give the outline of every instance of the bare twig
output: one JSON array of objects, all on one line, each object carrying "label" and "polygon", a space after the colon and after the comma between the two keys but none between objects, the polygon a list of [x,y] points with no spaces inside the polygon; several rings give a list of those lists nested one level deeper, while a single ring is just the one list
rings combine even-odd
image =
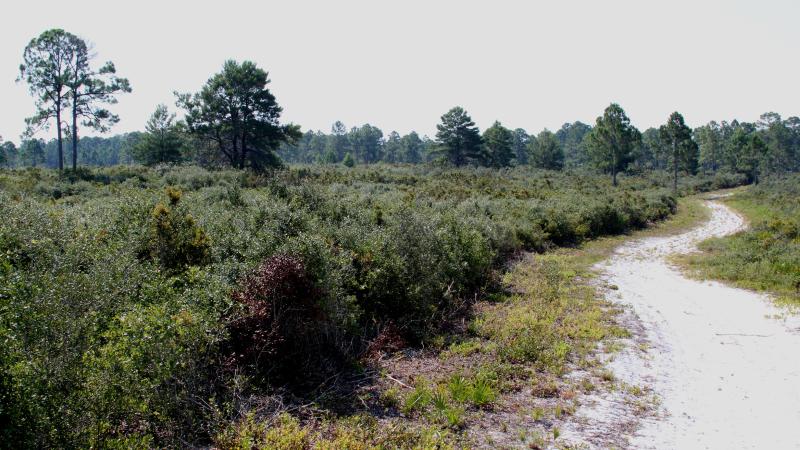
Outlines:
[{"label": "bare twig", "polygon": [[407,388],[412,389],[412,387],[395,378],[388,374],[386,374],[386,377],[393,381],[394,381],[402,386],[406,387]]}]

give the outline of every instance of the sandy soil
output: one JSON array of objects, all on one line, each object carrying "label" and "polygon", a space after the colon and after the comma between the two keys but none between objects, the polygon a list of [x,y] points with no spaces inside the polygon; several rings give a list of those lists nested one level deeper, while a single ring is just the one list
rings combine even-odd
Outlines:
[{"label": "sandy soil", "polygon": [[[633,334],[625,350],[615,355],[609,364],[622,388],[585,397],[572,425],[565,430],[564,441],[591,448],[698,449],[800,449],[800,318],[783,314],[763,295],[713,282],[704,282],[688,279],[667,261],[669,256],[694,251],[698,242],[710,237],[727,235],[742,229],[746,224],[741,217],[719,202],[706,201],[712,213],[709,221],[696,229],[675,236],[647,238],[630,242],[618,249],[612,257],[598,266],[609,286],[608,297],[627,309],[622,319]],[[629,389],[636,386],[646,389]]]}]

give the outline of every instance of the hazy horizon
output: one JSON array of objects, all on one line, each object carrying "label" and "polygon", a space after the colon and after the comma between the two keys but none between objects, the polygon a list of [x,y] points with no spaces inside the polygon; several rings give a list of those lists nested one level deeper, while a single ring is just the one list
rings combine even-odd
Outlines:
[{"label": "hazy horizon", "polygon": [[[24,83],[15,83],[23,50],[28,41],[48,28],[63,28],[95,44],[96,65],[111,59],[121,76],[129,78],[134,93],[121,95],[113,110],[123,119],[109,134],[140,130],[159,102],[176,111],[173,92],[195,92],[227,59],[252,60],[270,73],[270,87],[284,111],[282,121],[300,124],[303,130],[327,130],[338,119],[349,127],[369,123],[385,130],[433,135],[440,116],[454,105],[463,106],[483,131],[497,119],[506,126],[536,132],[578,120],[591,124],[610,102],[620,103],[640,130],[663,123],[672,111],[679,110],[693,127],[715,120],[756,120],[763,112],[774,111],[785,117],[800,114],[800,93],[794,85],[800,77],[800,67],[793,42],[800,42],[800,4],[786,0],[771,0],[752,4],[742,1],[679,1],[659,4],[624,0],[608,2],[573,1],[539,5],[507,1],[485,4],[461,1],[383,3],[366,1],[267,3],[251,6],[233,0],[222,5],[205,2],[140,2],[116,13],[103,10],[104,1],[76,2],[64,11],[53,1],[7,6],[6,23],[0,31],[0,137],[16,142],[35,106]],[[52,129],[38,135],[46,138],[54,134]]]}]

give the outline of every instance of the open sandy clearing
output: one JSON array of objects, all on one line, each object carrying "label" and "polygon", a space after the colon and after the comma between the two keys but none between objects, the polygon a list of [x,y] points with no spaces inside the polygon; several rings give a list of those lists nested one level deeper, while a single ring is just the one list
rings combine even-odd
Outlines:
[{"label": "open sandy clearing", "polygon": [[634,404],[617,392],[588,396],[565,435],[567,441],[595,448],[614,446],[660,449],[800,449],[800,318],[783,316],[766,296],[712,282],[689,280],[667,262],[667,256],[694,251],[698,242],[711,237],[735,233],[745,226],[743,219],[720,202],[705,201],[712,213],[709,222],[688,232],[674,236],[647,238],[630,242],[618,249],[612,257],[598,266],[606,282],[619,290],[609,290],[609,297],[628,309],[626,321],[635,334],[624,352],[616,355],[610,365],[617,379],[629,386],[649,386],[660,399],[657,414],[641,419]]}]

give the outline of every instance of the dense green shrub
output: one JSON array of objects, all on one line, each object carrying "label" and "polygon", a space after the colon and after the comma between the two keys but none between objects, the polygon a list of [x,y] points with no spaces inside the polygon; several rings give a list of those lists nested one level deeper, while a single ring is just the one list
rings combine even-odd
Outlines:
[{"label": "dense green shrub", "polygon": [[155,444],[164,444],[177,437],[193,437],[202,429],[201,416],[192,401],[205,401],[211,393],[206,379],[208,354],[215,347],[207,331],[215,329],[202,314],[188,306],[178,307],[174,302],[135,307],[119,314],[99,337],[97,346],[84,355],[85,375],[85,405],[90,415],[84,418],[89,441],[93,447],[105,447],[115,442],[124,443],[134,438],[146,440]]}]

